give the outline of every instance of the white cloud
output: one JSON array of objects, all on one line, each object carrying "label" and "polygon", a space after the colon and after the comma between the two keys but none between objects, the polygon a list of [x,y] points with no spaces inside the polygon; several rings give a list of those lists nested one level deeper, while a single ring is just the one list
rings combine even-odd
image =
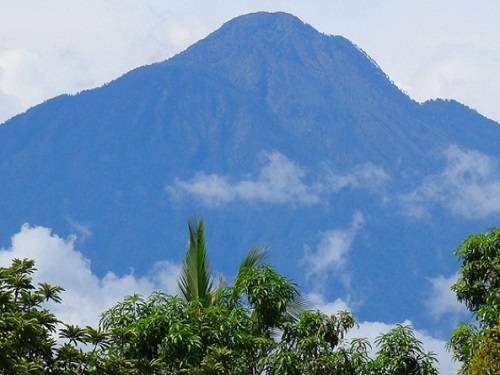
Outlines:
[{"label": "white cloud", "polygon": [[266,161],[256,177],[246,179],[236,182],[231,182],[227,177],[211,174],[198,173],[191,181],[184,181],[177,179],[167,189],[171,196],[178,199],[187,194],[196,196],[206,203],[211,204],[225,203],[240,200],[244,201],[278,203],[294,203],[308,205],[318,203],[320,199],[317,187],[309,186],[304,182],[305,171],[280,153],[275,151],[263,154]]},{"label": "white cloud", "polygon": [[180,265],[166,261],[156,263],[150,273],[144,276],[136,276],[131,273],[121,276],[108,272],[104,277],[100,278],[92,272],[89,261],[75,247],[75,237],[70,237],[66,239],[59,237],[48,228],[23,225],[20,231],[12,237],[11,247],[4,249],[0,249],[0,267],[9,266],[13,258],[27,258],[34,259],[38,270],[34,275],[34,282],[47,282],[62,286],[66,291],[62,293],[63,303],[51,305],[51,308],[62,321],[69,323],[83,325],[96,325],[101,312],[110,307],[125,296],[135,293],[146,295],[155,290],[161,289],[167,292],[172,293],[176,291],[176,280],[180,270]]},{"label": "white cloud", "polygon": [[306,247],[304,259],[306,267],[306,275],[310,278],[314,278],[316,285],[316,289],[321,289],[330,271],[335,271],[338,278],[348,287],[350,280],[349,274],[343,269],[346,259],[355,238],[364,223],[364,218],[361,212],[355,212],[352,218],[352,222],[348,228],[340,229],[333,229],[322,233],[321,238],[314,252],[309,251]]},{"label": "white cloud", "polygon": [[[210,31],[204,23],[198,22],[193,14],[188,21],[181,15],[183,6],[172,6],[160,0],[150,0],[145,2],[106,0],[74,0],[69,7],[64,0],[52,0],[41,5],[36,2],[21,1],[3,6],[0,15],[0,69],[4,71],[0,79],[0,91],[16,100],[21,105],[15,108],[18,112],[59,94],[76,92],[101,85],[136,67],[165,59],[185,48]],[[0,103],[0,124],[14,113],[4,109]]]},{"label": "white cloud", "polygon": [[430,281],[432,285],[432,290],[425,303],[428,310],[435,319],[439,319],[447,315],[457,317],[466,314],[467,310],[464,304],[459,303],[454,292],[450,289],[457,279],[457,275],[452,276],[447,278],[443,276],[439,276],[435,278],[431,278]]},{"label": "white cloud", "polygon": [[311,305],[311,308],[315,310],[319,310],[326,314],[331,315],[336,313],[342,310],[353,310],[349,306],[347,302],[340,298],[338,298],[333,301],[327,301],[322,294],[316,292],[312,292],[305,295],[306,302]]},{"label": "white cloud", "polygon": [[497,160],[489,156],[474,150],[465,150],[455,146],[450,146],[444,153],[446,163],[443,171],[435,175],[428,176],[421,185],[411,192],[402,196],[401,201],[405,210],[409,215],[417,217],[424,217],[429,214],[427,206],[437,204],[446,208],[456,215],[468,218],[480,218],[500,213],[500,171]]},{"label": "white cloud", "polygon": [[14,116],[22,111],[23,107],[15,96],[8,95],[4,93],[0,89],[0,124],[2,121],[2,119],[6,119]]},{"label": "white cloud", "polygon": [[[2,85],[0,84],[0,123],[2,123],[2,120],[15,115],[23,110],[23,106],[18,98],[14,95],[8,94],[2,89]],[[2,64],[0,62],[0,83],[3,81],[4,73],[5,68],[2,68]]]},{"label": "white cloud", "polygon": [[480,48],[474,45],[461,43],[453,45],[442,45],[441,49],[436,51],[420,65],[413,78],[411,90],[419,100],[425,100],[429,98],[453,98],[474,108],[480,109],[482,113],[493,118],[500,119],[500,113],[498,109],[498,94],[500,86],[500,78],[499,74],[491,75],[483,73],[491,71],[496,67],[500,66],[500,53],[490,47]]},{"label": "white cloud", "polygon": [[93,233],[91,229],[90,225],[82,223],[72,219],[73,218],[67,217],[67,221],[71,228],[74,233],[76,234],[76,238],[80,243],[84,243],[85,241],[93,236]]},{"label": "white cloud", "polygon": [[347,188],[353,189],[357,189],[361,188],[372,191],[380,191],[390,179],[390,177],[384,169],[369,162],[355,166],[350,172],[343,174],[339,174],[332,172],[326,177],[326,182],[327,188],[330,192],[335,193]]},{"label": "white cloud", "polygon": [[189,195],[194,196],[201,200],[206,204],[214,205],[236,201],[277,203],[289,203],[303,205],[311,205],[319,203],[326,194],[334,194],[345,189],[365,189],[371,191],[380,191],[390,178],[383,168],[376,166],[371,163],[359,164],[347,173],[339,174],[329,170],[324,175],[318,176],[317,181],[309,184],[306,180],[306,171],[278,151],[261,153],[265,162],[256,176],[246,178],[239,181],[232,181],[229,177],[216,174],[207,174],[199,171],[191,180],[176,180],[165,188],[172,199],[180,200]]}]

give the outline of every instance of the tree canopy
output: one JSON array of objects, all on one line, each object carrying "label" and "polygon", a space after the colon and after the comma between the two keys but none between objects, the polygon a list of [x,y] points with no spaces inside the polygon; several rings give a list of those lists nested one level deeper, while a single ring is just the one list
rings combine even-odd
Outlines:
[{"label": "tree canopy", "polygon": [[466,375],[477,375],[482,374],[491,375],[500,373],[500,229],[491,229],[485,233],[477,234],[470,236],[455,250],[455,254],[462,263],[456,283],[452,287],[459,301],[463,302],[476,318],[477,324],[467,323],[461,323],[455,330],[450,338],[449,345],[456,359],[464,363],[461,372]]},{"label": "tree canopy", "polygon": [[215,287],[208,263],[203,221],[190,223],[188,248],[183,270],[179,280],[180,295],[168,295],[158,290],[149,296],[132,295],[125,298],[107,311],[103,312],[99,327],[81,327],[61,322],[46,307],[46,302],[61,303],[62,288],[44,283],[33,286],[32,274],[36,271],[33,260],[14,260],[10,267],[0,268],[0,374],[274,374],[437,375],[436,360],[432,353],[426,352],[410,327],[399,325],[376,339],[374,351],[366,339],[348,339],[348,332],[358,324],[350,313],[344,310],[332,315],[309,309],[301,302],[298,287],[264,261],[264,252],[259,249],[250,250],[241,263],[232,286],[220,281]]}]

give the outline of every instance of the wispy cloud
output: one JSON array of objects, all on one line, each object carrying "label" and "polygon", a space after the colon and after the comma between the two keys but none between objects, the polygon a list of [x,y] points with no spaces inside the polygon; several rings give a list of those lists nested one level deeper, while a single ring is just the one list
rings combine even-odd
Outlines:
[{"label": "wispy cloud", "polygon": [[315,310],[319,310],[326,314],[331,315],[336,313],[342,310],[348,310],[348,311],[352,310],[349,305],[348,301],[344,301],[342,298],[338,298],[333,301],[329,301],[320,293],[315,292],[311,292],[305,296],[306,300],[311,306],[311,308]]},{"label": "wispy cloud", "polygon": [[440,276],[429,279],[432,285],[432,289],[425,303],[426,306],[429,312],[435,319],[439,319],[445,316],[457,317],[465,315],[467,312],[465,305],[458,302],[455,293],[450,289],[457,279],[457,274],[449,277]]},{"label": "wispy cloud", "polygon": [[487,44],[481,45],[462,42],[461,43],[443,44],[430,53],[425,60],[421,61],[418,68],[410,79],[410,90],[417,100],[426,100],[430,98],[453,98],[480,110],[484,114],[499,121],[500,117],[500,111],[498,105],[498,93],[500,85],[500,76],[496,74],[486,74],[500,65],[500,51]]},{"label": "wispy cloud", "polygon": [[330,192],[335,193],[345,189],[365,189],[371,191],[379,191],[390,181],[390,177],[384,169],[369,162],[355,166],[350,172],[343,174],[333,172],[329,172],[325,179],[327,188]]},{"label": "wispy cloud", "polygon": [[445,162],[444,169],[440,173],[429,176],[412,192],[402,195],[400,200],[406,213],[415,217],[424,217],[429,214],[429,209],[437,204],[447,209],[455,215],[467,218],[480,218],[500,213],[500,170],[498,166],[498,161],[494,158],[474,150],[468,150],[462,149],[457,146],[451,146],[444,152]]},{"label": "wispy cloud", "polygon": [[206,203],[211,204],[225,203],[237,200],[276,203],[294,203],[307,205],[319,203],[318,187],[307,185],[304,179],[307,172],[280,153],[276,152],[263,153],[265,162],[257,176],[233,182],[228,177],[211,174],[199,173],[190,181],[175,180],[173,184],[167,187],[167,190],[173,198],[180,198],[184,195],[194,195]]},{"label": "wispy cloud", "polygon": [[10,248],[0,249],[0,266],[4,267],[9,265],[13,258],[27,258],[34,259],[38,270],[34,275],[34,282],[47,282],[64,287],[65,291],[62,295],[63,303],[51,305],[52,309],[60,319],[68,323],[83,325],[96,325],[99,319],[99,314],[105,309],[110,307],[125,296],[135,293],[148,294],[155,290],[161,289],[170,293],[176,292],[176,282],[180,269],[180,265],[167,261],[162,261],[155,264],[148,275],[137,276],[132,273],[119,276],[110,271],[101,278],[92,272],[89,261],[75,247],[75,235],[65,239],[53,233],[49,228],[24,225],[19,232],[12,237]]},{"label": "wispy cloud", "polygon": [[323,232],[319,242],[312,253],[307,246],[305,250],[304,262],[306,269],[306,277],[313,279],[315,289],[320,290],[330,273],[335,272],[335,276],[347,287],[350,283],[350,277],[348,272],[344,268],[345,263],[353,242],[356,236],[364,223],[364,218],[361,212],[356,211],[353,216],[349,227],[340,229],[333,229]]},{"label": "wispy cloud", "polygon": [[76,235],[76,240],[81,243],[84,243],[85,241],[93,236],[93,233],[89,224],[85,224],[75,220],[70,217],[67,217],[66,219],[71,228],[71,229]]},{"label": "wispy cloud", "polygon": [[243,179],[235,181],[228,176],[199,172],[190,180],[175,179],[166,189],[172,199],[180,200],[187,196],[194,196],[206,204],[215,205],[237,201],[250,202],[261,202],[279,204],[288,203],[300,205],[312,205],[320,203],[327,195],[337,193],[345,189],[366,189],[372,191],[380,190],[390,179],[387,173],[381,168],[369,163],[355,166],[352,171],[341,174],[329,170],[318,176],[311,182],[307,175],[306,170],[277,151],[262,153],[264,163],[257,174]]}]

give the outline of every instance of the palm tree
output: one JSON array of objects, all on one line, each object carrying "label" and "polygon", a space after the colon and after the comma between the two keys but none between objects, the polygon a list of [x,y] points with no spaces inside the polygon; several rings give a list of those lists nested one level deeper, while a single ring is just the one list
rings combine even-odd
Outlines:
[{"label": "palm tree", "polygon": [[194,219],[191,219],[188,224],[189,236],[188,248],[181,274],[179,278],[178,285],[183,297],[187,301],[199,300],[203,306],[209,306],[212,302],[214,291],[210,268],[207,257],[207,249],[206,247],[204,222],[202,218],[198,222]]},{"label": "palm tree", "polygon": [[[192,219],[188,222],[189,235],[188,250],[184,262],[182,271],[178,283],[179,288],[183,298],[187,301],[199,300],[204,307],[208,307],[216,302],[220,291],[223,285],[222,279],[214,286],[207,255],[207,248],[205,238],[205,227],[203,219],[198,220]],[[261,248],[254,248],[249,250],[244,259],[242,260],[236,280],[241,276],[244,270],[250,267],[256,267],[262,263],[265,257],[265,251]]]},{"label": "palm tree", "polygon": [[[204,220],[191,219],[188,223],[189,237],[188,248],[181,273],[179,277],[178,284],[181,294],[185,301],[190,302],[196,300],[200,302],[203,307],[207,307],[219,304],[222,300],[225,283],[221,277],[214,286],[207,254],[207,248],[205,238],[205,229]],[[247,270],[262,266],[266,257],[266,250],[260,247],[256,247],[249,250],[241,262],[235,280],[234,285],[241,285],[247,275]],[[309,303],[298,294],[288,302],[286,308],[289,317],[295,319],[304,311],[309,309]],[[237,288],[233,290],[232,301],[238,301],[242,296],[242,291]]]},{"label": "palm tree", "polygon": [[60,331],[60,337],[66,339],[68,339],[69,344],[72,344],[76,346],[79,342],[82,343],[85,341],[85,330],[76,325],[74,325],[64,324],[64,329],[63,327]]}]

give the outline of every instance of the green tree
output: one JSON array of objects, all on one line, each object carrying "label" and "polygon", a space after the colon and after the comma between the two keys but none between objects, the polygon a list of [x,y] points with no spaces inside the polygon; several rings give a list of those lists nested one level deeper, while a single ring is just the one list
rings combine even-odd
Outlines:
[{"label": "green tree", "polygon": [[0,374],[41,374],[52,366],[54,359],[55,341],[52,335],[56,333],[57,318],[46,309],[42,307],[42,303],[47,301],[60,302],[59,294],[63,289],[46,284],[42,284],[37,287],[33,285],[31,274],[36,271],[33,260],[21,259],[15,259],[10,267],[0,269]]},{"label": "green tree", "polygon": [[361,339],[353,340],[349,343],[344,341],[345,336],[350,329],[354,327],[356,323],[351,314],[346,311],[342,311],[335,315],[329,316],[319,311],[305,311],[299,315],[298,319],[285,325],[281,339],[276,350],[268,357],[268,373],[273,374],[362,374],[366,370],[366,366],[369,361],[368,353],[369,343]]},{"label": "green tree", "polygon": [[458,300],[464,303],[470,311],[475,314],[481,325],[490,326],[497,324],[499,320],[500,308],[500,229],[493,229],[483,234],[477,234],[469,237],[456,249],[455,254],[462,263],[462,265],[457,282],[452,286],[452,290],[456,293]]},{"label": "green tree", "polygon": [[376,343],[379,348],[376,358],[370,365],[371,370],[373,374],[386,375],[419,375],[423,374],[430,375],[435,375],[439,374],[435,366],[436,359],[433,353],[426,352],[423,347],[422,342],[417,339],[410,326],[398,325],[394,329],[378,337]]},{"label": "green tree", "polygon": [[[85,355],[82,350],[77,348],[78,344],[85,343],[84,331],[75,326],[65,325],[56,318],[46,307],[45,302],[61,303],[60,293],[64,290],[60,287],[51,285],[47,283],[33,284],[32,275],[36,270],[33,260],[23,259],[14,259],[10,267],[0,267],[0,374],[72,374],[79,371],[83,371],[85,367]],[[59,337],[70,341],[62,346],[56,343],[58,324],[63,324]]]},{"label": "green tree", "polygon": [[179,278],[178,286],[181,292],[186,301],[198,300],[204,306],[208,306],[212,303],[215,292],[209,264],[207,256],[207,250],[205,236],[205,228],[203,220],[197,222],[191,219],[188,226],[189,230],[189,236],[188,249],[183,266],[182,272]]},{"label": "green tree", "polygon": [[[33,285],[34,262],[29,260],[14,260],[9,268],[0,268],[0,374],[100,374],[123,375],[172,374],[273,374],[394,375],[407,374],[436,375],[433,356],[425,352],[409,327],[398,327],[378,339],[379,351],[374,359],[369,357],[370,345],[365,339],[346,340],[346,334],[357,324],[351,314],[346,311],[330,316],[318,311],[307,310],[301,302],[297,286],[263,261],[265,253],[260,249],[250,250],[241,263],[232,286],[220,283],[214,288],[208,264],[203,222],[191,221],[189,228],[189,241],[183,273],[180,280],[181,296],[174,296],[158,291],[146,298],[139,295],[128,296],[102,314],[99,329],[61,323],[46,307],[46,302],[60,303],[62,288],[43,283],[37,287]],[[489,346],[498,336],[494,331],[482,343],[477,352],[495,354]],[[494,356],[484,356],[483,362],[494,363]],[[57,332],[61,341],[56,343]]]},{"label": "green tree", "polygon": [[241,263],[232,287],[221,283],[214,289],[208,264],[203,221],[189,224],[189,243],[183,273],[180,280],[181,298],[156,292],[146,299],[136,295],[128,297],[103,314],[100,327],[108,333],[108,345],[97,353],[108,372],[114,373],[106,363],[125,363],[140,374],[164,373],[169,374],[312,374],[393,375],[408,374],[433,375],[437,373],[432,355],[424,351],[409,327],[399,327],[379,339],[380,349],[375,361],[368,356],[369,343],[363,339],[345,340],[346,334],[356,323],[351,314],[344,311],[330,317],[318,311],[305,310],[301,303],[297,286],[263,262],[264,254],[260,249],[251,249]]},{"label": "green tree", "polygon": [[[219,280],[218,285],[214,287],[214,284],[207,254],[207,248],[205,236],[205,225],[203,219],[197,220],[191,219],[188,224],[188,249],[183,264],[182,272],[179,277],[178,286],[182,296],[187,302],[198,300],[202,305],[206,307],[211,305],[218,300],[221,296],[223,281]],[[265,252],[259,248],[254,248],[249,251],[241,263],[239,271],[236,277],[237,281],[239,276],[244,270],[261,264],[265,256]]]},{"label": "green tree", "polygon": [[453,352],[455,358],[463,363],[461,373],[470,375],[481,374],[497,374],[499,369],[500,335],[499,336],[500,325],[500,229],[492,229],[483,234],[477,234],[470,236],[455,250],[455,254],[462,263],[457,281],[452,287],[459,301],[463,302],[474,315],[477,321],[477,326],[469,323],[462,323],[456,328],[451,337],[448,346]]}]

